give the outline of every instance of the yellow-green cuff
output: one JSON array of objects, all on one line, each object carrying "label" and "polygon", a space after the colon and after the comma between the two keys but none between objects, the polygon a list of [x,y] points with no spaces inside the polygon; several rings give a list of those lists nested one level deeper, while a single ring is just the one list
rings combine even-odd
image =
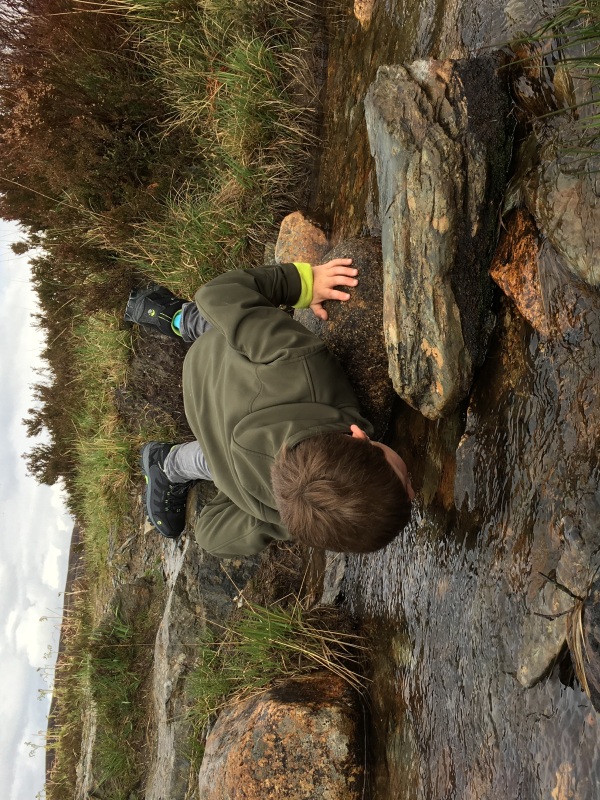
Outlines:
[{"label": "yellow-green cuff", "polygon": [[296,308],[308,308],[312,302],[313,292],[313,274],[311,265],[307,263],[297,262],[293,262],[299,274],[302,287],[300,297],[293,307]]}]

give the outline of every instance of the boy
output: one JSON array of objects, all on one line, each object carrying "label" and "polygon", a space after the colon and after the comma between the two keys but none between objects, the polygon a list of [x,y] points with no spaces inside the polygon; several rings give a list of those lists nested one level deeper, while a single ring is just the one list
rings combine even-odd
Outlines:
[{"label": "boy", "polygon": [[225,273],[197,290],[194,303],[184,303],[163,290],[132,293],[125,316],[128,320],[152,324],[193,344],[182,367],[185,414],[197,441],[181,445],[151,442],[142,449],[142,466],[147,483],[146,508],[150,521],[165,537],[178,538],[185,525],[185,502],[191,480],[213,480],[219,493],[202,511],[194,532],[200,546],[221,558],[257,553],[272,541],[294,539],[307,545],[339,551],[370,552],[387,545],[407,523],[414,494],[403,460],[387,446],[369,439],[373,427],[360,413],[355,395],[342,369],[320,340],[278,306],[310,307],[319,318],[327,319],[324,300],[347,301],[351,295],[334,287],[352,287],[358,283],[351,259],[336,259],[323,265],[287,264]]}]

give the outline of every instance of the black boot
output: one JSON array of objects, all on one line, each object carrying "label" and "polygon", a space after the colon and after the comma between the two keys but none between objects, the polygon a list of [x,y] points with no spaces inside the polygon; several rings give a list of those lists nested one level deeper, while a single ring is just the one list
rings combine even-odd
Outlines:
[{"label": "black boot", "polygon": [[185,528],[186,512],[186,503],[188,492],[193,482],[189,481],[184,483],[170,483],[163,469],[165,459],[174,444],[159,442],[149,442],[142,448],[140,461],[146,484],[145,499],[147,517],[158,532],[168,538],[178,538]]},{"label": "black boot", "polygon": [[175,296],[169,291],[163,287],[155,285],[145,289],[132,289],[126,306],[124,318],[127,321],[154,327],[167,336],[181,340],[181,334],[173,325],[173,319],[176,313],[180,311],[185,301]]}]

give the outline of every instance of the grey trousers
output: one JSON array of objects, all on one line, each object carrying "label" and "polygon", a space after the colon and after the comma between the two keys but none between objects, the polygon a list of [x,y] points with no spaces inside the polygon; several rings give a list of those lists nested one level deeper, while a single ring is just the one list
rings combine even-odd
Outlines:
[{"label": "grey trousers", "polygon": [[[192,480],[213,480],[204,455],[198,441],[173,446],[165,459],[163,470],[171,483],[182,483]],[[180,321],[180,331],[185,342],[193,342],[211,327],[210,323],[202,317],[195,303],[190,302],[183,304]]]}]

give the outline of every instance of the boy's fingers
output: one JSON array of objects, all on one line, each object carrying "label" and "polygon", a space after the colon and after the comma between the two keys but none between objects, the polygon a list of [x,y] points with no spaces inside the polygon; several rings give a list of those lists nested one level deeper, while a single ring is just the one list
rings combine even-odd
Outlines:
[{"label": "boy's fingers", "polygon": [[350,294],[336,290],[331,290],[328,295],[328,299],[333,299],[343,301],[349,300],[351,296]]},{"label": "boy's fingers", "polygon": [[358,269],[346,266],[336,265],[329,268],[329,272],[334,274],[352,276],[356,276],[358,273]]},{"label": "boy's fingers", "polygon": [[337,276],[332,276],[329,281],[330,288],[337,286],[348,286],[355,287],[358,283],[358,279],[352,276],[339,275]]},{"label": "boy's fingers", "polygon": [[347,266],[352,264],[352,259],[346,258],[337,258],[327,262],[324,266],[329,268],[341,266]]},{"label": "boy's fingers", "polygon": [[311,308],[315,316],[325,321],[329,318],[326,310],[325,310],[320,302],[316,304],[311,304]]}]

